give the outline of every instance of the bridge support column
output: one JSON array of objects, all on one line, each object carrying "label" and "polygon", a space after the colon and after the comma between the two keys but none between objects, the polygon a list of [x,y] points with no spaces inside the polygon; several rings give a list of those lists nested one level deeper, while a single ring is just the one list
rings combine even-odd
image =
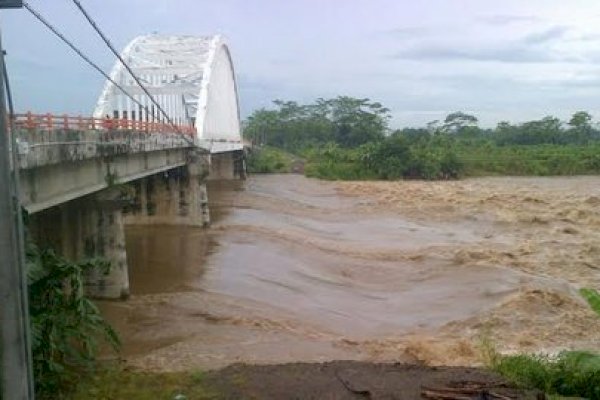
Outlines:
[{"label": "bridge support column", "polygon": [[114,299],[125,298],[129,297],[129,284],[122,210],[125,202],[120,199],[121,193],[111,190],[106,190],[93,195],[57,206],[32,215],[30,223],[30,233],[37,244],[42,247],[52,247],[60,254],[69,260],[76,262],[96,258],[108,261],[111,265],[108,273],[98,270],[90,271],[86,277],[86,293],[93,297]]},{"label": "bridge support column", "polygon": [[126,217],[125,223],[136,225],[142,224],[169,225],[176,224],[202,226],[208,226],[210,222],[207,191],[205,181],[208,170],[205,155],[192,155],[187,165],[159,174],[146,177],[132,183],[135,192],[134,203]]},{"label": "bridge support column", "polygon": [[195,154],[187,165],[188,185],[188,189],[191,199],[190,203],[195,210],[195,212],[199,215],[202,226],[206,227],[210,225],[210,213],[208,203],[208,193],[206,185],[206,180],[208,173],[206,158],[197,154]]},{"label": "bridge support column", "polygon": [[211,155],[209,180],[223,180],[246,179],[246,174],[245,155],[243,150],[238,151],[224,152]]},{"label": "bridge support column", "polygon": [[210,212],[208,202],[208,194],[207,187],[205,181],[199,185],[200,203],[203,227],[204,226],[206,227],[210,225]]},{"label": "bridge support column", "polygon": [[109,261],[111,265],[108,274],[98,270],[91,271],[87,278],[86,289],[91,296],[96,298],[123,299],[127,298],[130,293],[125,241],[124,224],[122,209],[123,201],[108,199],[100,195],[96,202],[97,208],[93,210],[88,210],[88,223],[91,222],[83,236],[85,253],[86,257],[96,256]]}]

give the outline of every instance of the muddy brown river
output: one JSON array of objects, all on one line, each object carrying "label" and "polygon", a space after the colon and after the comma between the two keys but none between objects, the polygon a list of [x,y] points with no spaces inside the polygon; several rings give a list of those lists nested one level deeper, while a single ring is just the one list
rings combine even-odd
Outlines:
[{"label": "muddy brown river", "polygon": [[576,292],[581,287],[600,287],[600,177],[550,178],[485,178],[451,182],[324,182],[297,175],[255,175],[244,183],[213,185],[208,189],[213,223],[210,229],[180,226],[131,226],[126,232],[132,296],[127,302],[103,302],[102,309],[124,339],[123,356],[133,366],[158,370],[203,369],[220,367],[235,362],[264,363],[342,359],[385,361],[419,361],[431,364],[478,364],[478,346],[484,340],[493,342],[501,351],[556,351],[573,348],[597,349],[600,344],[600,320]]}]

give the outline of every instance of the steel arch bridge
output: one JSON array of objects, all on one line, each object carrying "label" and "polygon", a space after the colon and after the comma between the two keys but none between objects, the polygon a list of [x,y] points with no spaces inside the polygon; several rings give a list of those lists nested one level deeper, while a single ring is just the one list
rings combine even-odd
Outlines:
[{"label": "steel arch bridge", "polygon": [[[213,153],[219,153],[242,150],[243,146],[240,127],[240,118],[236,80],[231,56],[227,45],[221,36],[170,36],[153,34],[136,37],[122,51],[121,56],[175,124],[194,128],[196,134],[195,141],[198,146],[206,149]],[[110,118],[136,121],[166,123],[165,119],[118,59],[110,73],[111,79],[118,83],[144,107],[137,104],[107,79],[94,111],[94,118]]]}]

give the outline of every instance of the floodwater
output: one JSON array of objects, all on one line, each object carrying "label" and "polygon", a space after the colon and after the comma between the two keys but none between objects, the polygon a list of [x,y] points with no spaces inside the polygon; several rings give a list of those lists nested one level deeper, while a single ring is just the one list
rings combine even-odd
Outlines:
[{"label": "floodwater", "polygon": [[125,303],[106,302],[101,306],[124,340],[123,356],[136,367],[165,370],[220,367],[235,362],[263,363],[341,359],[415,361],[436,364],[477,364],[479,344],[485,337],[504,351],[556,351],[567,348],[597,348],[600,343],[600,320],[577,294],[578,288],[600,286],[600,177],[552,178],[486,178],[452,182],[324,182],[297,175],[256,175],[243,183],[214,185],[208,188],[213,224],[210,229],[180,226],[134,226],[127,228],[127,248],[133,297]]}]

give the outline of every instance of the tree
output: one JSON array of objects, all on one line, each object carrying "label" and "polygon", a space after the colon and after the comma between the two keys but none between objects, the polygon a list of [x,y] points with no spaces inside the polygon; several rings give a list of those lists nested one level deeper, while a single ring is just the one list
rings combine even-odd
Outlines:
[{"label": "tree", "polygon": [[478,123],[478,120],[475,116],[459,111],[450,114],[445,118],[443,128],[447,132],[452,132],[454,133],[459,132],[468,127],[476,127]]},{"label": "tree", "polygon": [[293,101],[276,100],[273,102],[276,108],[272,110],[260,109],[249,116],[245,122],[245,135],[256,143],[267,144],[295,152],[308,148],[322,145],[333,141],[344,147],[356,147],[368,142],[377,141],[383,138],[387,132],[387,125],[389,118],[389,110],[377,102],[373,102],[368,99],[359,99],[346,96],[340,96],[333,99],[317,99],[315,103],[303,105]]},{"label": "tree", "polygon": [[593,117],[588,112],[584,111],[578,111],[573,114],[568,124],[571,128],[568,133],[570,142],[574,142],[582,144],[587,142],[592,139],[593,133],[593,128],[591,122]]},{"label": "tree", "polygon": [[426,128],[431,134],[439,132],[440,128],[440,120],[436,120],[438,119],[430,121],[426,124]]},{"label": "tree", "polygon": [[244,124],[244,136],[256,144],[260,145],[269,144],[274,144],[273,141],[277,141],[276,132],[277,134],[277,127],[281,125],[279,115],[276,111],[261,108],[248,117]]},{"label": "tree", "polygon": [[568,123],[571,127],[576,129],[587,128],[591,128],[592,115],[585,111],[579,111],[574,113]]},{"label": "tree", "polygon": [[383,107],[379,102],[372,102],[367,98],[358,99],[346,96],[339,96],[326,102],[329,109],[330,118],[335,127],[335,136],[336,142],[345,147],[355,147],[368,142],[380,140],[385,136],[388,126],[388,121],[390,117],[388,108]]}]

